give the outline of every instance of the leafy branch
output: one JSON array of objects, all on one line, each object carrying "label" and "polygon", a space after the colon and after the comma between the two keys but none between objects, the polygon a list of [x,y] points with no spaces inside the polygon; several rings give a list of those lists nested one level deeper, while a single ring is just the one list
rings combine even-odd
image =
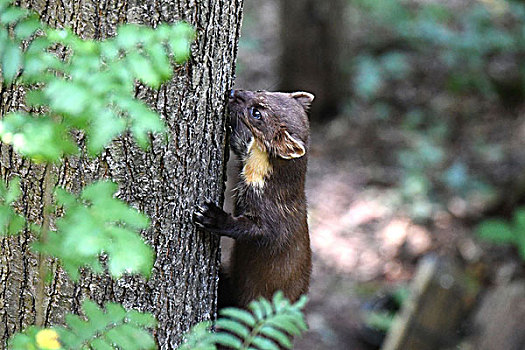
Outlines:
[{"label": "leafy branch", "polygon": [[[79,197],[60,189],[56,190],[57,204],[65,209],[66,214],[56,222],[59,231],[50,231],[49,214],[55,204],[51,202],[53,192],[51,163],[61,161],[64,156],[80,153],[80,147],[71,135],[80,132],[86,135],[88,153],[96,157],[113,139],[128,129],[140,146],[147,147],[149,142],[148,132],[164,132],[164,125],[159,115],[134,97],[136,80],[155,89],[173,76],[172,63],[179,64],[188,59],[194,31],[187,23],[163,24],[154,29],[143,26],[127,24],[118,28],[116,37],[102,41],[84,40],[68,29],[53,29],[39,22],[37,15],[26,9],[10,5],[11,1],[0,0],[0,27],[1,77],[3,83],[27,85],[26,104],[39,114],[28,109],[10,112],[0,120],[0,138],[3,143],[12,145],[16,152],[34,161],[46,163],[44,196],[44,222],[41,228],[34,226],[40,234],[38,242],[32,246],[43,253],[59,258],[65,269],[74,280],[78,279],[80,267],[89,266],[97,273],[103,272],[99,260],[100,253],[108,254],[108,269],[115,278],[125,273],[140,273],[148,277],[152,266],[153,252],[141,239],[138,231],[149,227],[149,220],[114,197],[118,185],[105,182],[97,182],[86,188]],[[0,197],[5,199],[0,205],[0,224],[3,234],[14,234],[24,227],[25,219],[14,212],[11,206],[20,192],[17,180],[12,180],[8,188],[0,183]],[[39,259],[42,275],[45,271],[45,259]]]},{"label": "leafy branch", "polygon": [[[2,0],[0,4],[0,51],[2,55],[2,79],[5,84],[18,83],[32,86],[26,97],[26,104],[35,110],[46,112],[39,115],[25,111],[13,112],[5,116],[0,125],[0,137],[4,143],[12,144],[17,152],[38,162],[58,162],[64,155],[79,154],[78,146],[71,136],[73,130],[84,132],[87,137],[87,149],[91,156],[97,156],[113,139],[127,130],[131,131],[138,144],[144,148],[148,146],[148,132],[164,132],[164,125],[159,115],[142,102],[135,99],[135,85],[137,80],[152,88],[157,88],[172,77],[173,72],[170,58],[177,64],[187,60],[190,53],[190,44],[194,36],[194,29],[186,23],[162,24],[155,29],[139,25],[127,24],[118,28],[116,37],[101,41],[81,39],[69,29],[54,29],[40,23],[37,17],[28,10],[8,5],[10,1]],[[57,46],[62,48],[62,58],[57,52]]]},{"label": "leafy branch", "polygon": [[63,208],[65,212],[56,222],[57,231],[48,233],[46,241],[34,244],[34,248],[39,251],[59,258],[72,280],[78,280],[80,267],[88,266],[96,273],[103,273],[99,257],[102,253],[106,253],[108,257],[108,269],[112,276],[117,278],[128,272],[138,272],[147,277],[151,273],[153,257],[153,250],[141,238],[139,231],[149,226],[149,220],[145,215],[130,207],[124,202],[113,197],[119,187],[114,182],[100,181],[85,187],[80,196],[76,196],[61,188],[56,189],[57,204]]}]

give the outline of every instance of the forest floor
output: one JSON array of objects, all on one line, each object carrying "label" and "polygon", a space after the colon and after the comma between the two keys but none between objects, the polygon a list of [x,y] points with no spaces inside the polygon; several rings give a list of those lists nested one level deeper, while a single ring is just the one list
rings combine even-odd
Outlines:
[{"label": "forest floor", "polygon": [[[480,240],[475,233],[475,227],[482,217],[466,215],[471,203],[456,203],[454,198],[448,198],[448,205],[434,211],[433,216],[422,222],[412,217],[401,198],[400,189],[391,183],[400,171],[384,160],[386,153],[395,153],[395,147],[374,138],[379,136],[367,132],[368,127],[355,119],[342,116],[325,125],[312,125],[312,135],[307,182],[310,233],[314,259],[312,279],[306,315],[310,330],[303,338],[296,340],[296,350],[337,349],[365,350],[378,348],[370,343],[382,340],[366,325],[367,308],[372,302],[401,288],[407,289],[421,258],[429,254],[448,257],[460,263],[468,274],[485,287],[496,284],[503,284],[523,275],[523,267],[515,248],[507,246],[496,247]],[[525,125],[524,118],[519,117],[514,128],[506,128],[508,135],[508,146],[513,143],[512,131],[520,125]]]}]

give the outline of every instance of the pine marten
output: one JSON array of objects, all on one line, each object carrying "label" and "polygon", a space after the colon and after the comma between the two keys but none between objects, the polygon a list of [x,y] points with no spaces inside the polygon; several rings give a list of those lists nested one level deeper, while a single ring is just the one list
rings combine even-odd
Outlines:
[{"label": "pine marten", "polygon": [[309,126],[307,111],[315,96],[306,92],[284,93],[278,92],[231,90],[229,98],[232,131],[230,145],[239,159],[239,181],[235,191],[235,208],[232,216],[210,202],[197,207],[194,216],[195,224],[207,231],[235,239],[231,259],[230,273],[220,275],[218,308],[229,306],[246,307],[250,301],[260,296],[270,299],[277,290],[282,290],[288,299],[295,301],[308,290],[311,270],[311,253],[307,219],[305,188],[305,179],[309,141]]}]

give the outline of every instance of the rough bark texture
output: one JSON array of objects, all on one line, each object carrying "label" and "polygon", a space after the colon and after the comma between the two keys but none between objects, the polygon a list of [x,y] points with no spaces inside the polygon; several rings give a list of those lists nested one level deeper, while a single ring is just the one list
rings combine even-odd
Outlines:
[{"label": "rough bark texture", "polygon": [[311,116],[311,121],[320,121],[334,116],[338,111],[347,92],[347,80],[340,66],[341,54],[343,47],[343,35],[345,31],[343,18],[345,6],[343,0],[320,1],[314,0],[281,0],[281,38],[282,42],[281,73],[281,79],[280,89],[284,91],[291,91],[304,90],[316,94],[316,102],[312,105]]},{"label": "rough bark texture", "polygon": [[[153,312],[158,317],[159,325],[156,336],[162,349],[174,348],[180,341],[181,334],[198,321],[212,318],[215,308],[218,260],[218,240],[196,231],[191,219],[194,204],[206,198],[222,201],[224,164],[226,91],[231,87],[242,11],[242,0],[166,0],[152,1],[128,0],[61,0],[32,0],[17,3],[37,11],[45,22],[57,27],[69,26],[86,38],[103,38],[114,35],[118,24],[128,22],[151,25],[183,19],[196,26],[198,34],[189,63],[177,69],[175,78],[156,92],[137,86],[136,94],[162,114],[170,131],[167,144],[161,137],[152,137],[151,151],[141,151],[128,136],[117,140],[99,159],[90,160],[86,157],[71,158],[53,171],[54,183],[76,191],[98,178],[111,178],[120,184],[119,197],[151,216],[152,226],[143,235],[157,251],[153,275],[149,281],[128,277],[113,282],[107,277],[95,277],[86,272],[80,283],[72,284],[56,263],[52,262],[53,279],[46,291],[46,324],[61,323],[65,312],[78,312],[81,300],[87,296],[101,303],[110,300],[123,302],[125,306]],[[5,348],[7,339],[35,321],[35,288],[38,276],[36,255],[28,248],[34,238],[26,231],[21,236],[0,239],[0,348]],[[10,147],[0,145],[1,177],[6,180],[15,175],[22,177],[23,196],[18,209],[29,219],[40,223],[42,218],[43,168],[15,155]],[[2,115],[20,106],[23,89],[2,89],[0,93],[0,111]]]}]

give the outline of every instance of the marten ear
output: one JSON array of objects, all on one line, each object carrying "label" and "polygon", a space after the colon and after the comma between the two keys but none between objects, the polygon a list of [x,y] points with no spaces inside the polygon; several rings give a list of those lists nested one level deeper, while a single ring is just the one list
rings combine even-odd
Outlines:
[{"label": "marten ear", "polygon": [[291,93],[291,97],[295,99],[302,105],[305,110],[309,109],[311,104],[315,97],[314,95],[308,92],[300,91],[299,92],[295,92]]},{"label": "marten ear", "polygon": [[278,156],[284,159],[288,159],[299,158],[303,156],[306,152],[304,143],[300,140],[290,135],[285,129],[280,132],[279,139],[276,143],[276,150]]}]

